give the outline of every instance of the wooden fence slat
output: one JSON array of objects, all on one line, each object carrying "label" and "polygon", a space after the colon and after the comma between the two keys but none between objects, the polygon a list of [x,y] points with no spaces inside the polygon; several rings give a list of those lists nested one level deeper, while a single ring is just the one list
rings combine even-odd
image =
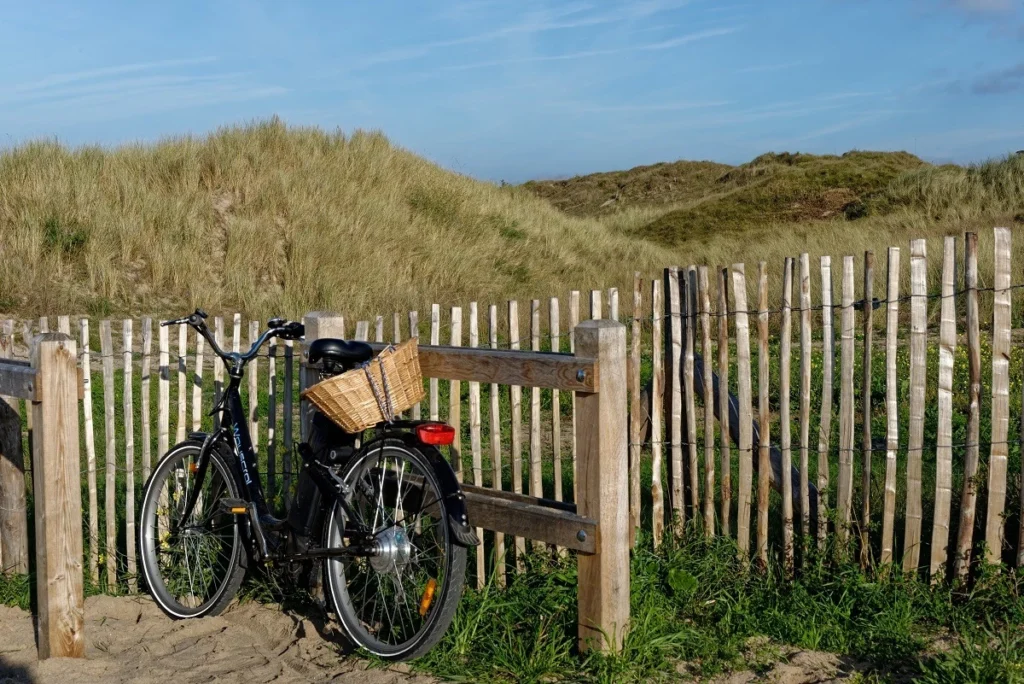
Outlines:
[{"label": "wooden fence slat", "polygon": [[732,266],[737,356],[738,399],[739,409],[739,442],[737,452],[739,460],[739,486],[737,498],[737,542],[739,558],[744,563],[749,562],[750,544],[750,522],[752,498],[752,462],[753,458],[752,439],[752,397],[749,328],[746,290],[745,267],[741,262]]},{"label": "wooden fence slat", "polygon": [[[430,419],[434,421],[439,420],[439,388],[438,379],[434,378],[430,378],[428,383],[429,387],[429,405]],[[437,346],[440,344],[440,308],[438,304],[432,304],[431,308],[430,329],[430,345]]]},{"label": "wooden fence slat", "polygon": [[[513,492],[519,494],[523,493],[522,480],[522,396],[521,387],[516,385],[510,385],[510,399],[512,419],[511,430],[511,450],[512,482]],[[508,300],[508,328],[510,349],[516,350],[520,349],[518,304],[516,300]],[[514,537],[516,568],[521,572],[524,568],[522,557],[525,553],[525,539],[521,537]]]},{"label": "wooden fence slat", "polygon": [[965,450],[963,488],[961,502],[955,569],[956,577],[966,578],[970,565],[976,514],[978,485],[977,478],[980,456],[980,410],[981,376],[980,322],[978,296],[977,234],[968,232],[965,236],[965,286],[967,297],[966,313],[969,375],[969,402],[967,432],[967,445]]},{"label": "wooden fence slat", "polygon": [[[717,318],[718,346],[717,350],[719,383],[719,405],[723,407],[729,406],[729,369],[728,296],[729,272],[727,267],[718,267],[718,305]],[[730,412],[722,409],[719,416],[720,436],[720,469],[721,473],[720,484],[720,528],[724,536],[731,537],[732,476],[731,457]]]},{"label": "wooden fence slat", "polygon": [[[258,356],[251,360],[246,368],[246,374],[248,381],[248,413],[250,434],[254,452],[259,453],[259,421],[258,366]],[[249,337],[248,342],[250,349],[260,337],[260,323],[256,320],[251,320],[249,326]]]},{"label": "wooden fence slat", "polygon": [[995,240],[994,253],[992,355],[992,400],[990,453],[986,523],[986,561],[991,564],[998,563],[1001,557],[1005,531],[1005,522],[1003,515],[1005,509],[1008,449],[1009,403],[1009,359],[1011,346],[1011,229],[998,227],[994,229]]},{"label": "wooden fence slat", "polygon": [[[409,333],[410,337],[417,339],[417,344],[419,344],[419,327],[418,312],[414,310],[408,312]],[[422,406],[421,402],[417,402],[411,409],[411,416],[413,420],[421,420]]]},{"label": "wooden fence slat", "polygon": [[630,357],[627,370],[630,400],[630,444],[629,451],[630,503],[630,548],[635,547],[637,533],[640,526],[640,465],[643,430],[640,372],[641,358],[641,340],[642,292],[643,280],[639,272],[634,272],[634,279],[632,318],[630,328]]},{"label": "wooden fence slat", "polygon": [[763,567],[768,563],[768,522],[771,466],[770,461],[770,415],[769,396],[770,360],[768,342],[768,282],[767,263],[763,260],[759,263],[758,314],[758,417],[759,429],[757,507],[757,556]]},{"label": "wooden fence slat", "polygon": [[375,318],[374,330],[375,332],[375,341],[379,343],[384,342],[384,317],[378,314]]},{"label": "wooden fence slat", "polygon": [[854,428],[855,405],[853,393],[854,363],[854,261],[852,255],[843,258],[843,274],[840,341],[841,363],[839,423],[839,464],[837,494],[837,505],[839,516],[837,527],[837,537],[841,544],[845,544],[849,537],[852,509]]},{"label": "wooden fence slat", "polygon": [[[214,355],[214,405],[218,404],[223,392],[224,366],[224,362],[218,355]],[[218,345],[222,350],[225,348],[224,325],[223,318],[219,316],[214,318],[214,338]],[[214,416],[214,430],[220,427],[220,415]]]},{"label": "wooden fence slat", "polygon": [[393,315],[393,322],[392,343],[397,344],[401,342],[401,316],[397,311]]},{"label": "wooden fence slat", "polygon": [[592,290],[590,298],[590,318],[593,320],[602,319],[602,296],[600,290]]},{"label": "wooden fence slat", "polygon": [[[461,425],[461,380],[452,380],[448,382],[450,386],[448,423],[455,428],[455,438],[450,447],[452,462],[458,481],[462,482],[464,478],[462,452]],[[462,307],[451,307],[451,334],[450,345],[456,347],[462,346]]]},{"label": "wooden fence slat", "polygon": [[169,431],[170,399],[169,383],[170,379],[169,357],[170,353],[169,340],[169,329],[161,324],[158,328],[158,394],[157,407],[158,417],[157,421],[158,459],[163,457],[169,449]]},{"label": "wooden fence slat", "polygon": [[196,333],[195,368],[193,373],[192,392],[192,431],[196,432],[201,431],[202,426],[203,406],[202,408],[203,396],[202,388],[203,380],[203,369],[205,345],[205,340],[200,334]]},{"label": "wooden fence slat", "polygon": [[278,343],[276,337],[272,337],[268,342],[268,378],[267,437],[266,461],[267,475],[267,489],[271,502],[277,494],[277,470],[278,466],[276,457],[277,425],[277,403],[278,399],[277,380],[277,363]]},{"label": "wooden fence slat", "polygon": [[137,591],[136,568],[135,520],[134,441],[134,431],[133,370],[133,319],[124,319],[123,324],[123,425],[125,439],[125,510],[126,570],[129,587],[132,592]]},{"label": "wooden fence slat", "polygon": [[685,319],[682,330],[684,335],[683,381],[684,401],[683,409],[686,417],[683,423],[686,431],[686,464],[684,470],[688,476],[683,488],[689,490],[691,506],[690,517],[697,522],[701,520],[696,430],[697,418],[695,402],[694,372],[697,307],[696,267],[691,265],[682,276],[683,286]]},{"label": "wooden fence slat", "polygon": [[911,287],[910,393],[910,414],[908,438],[906,523],[903,552],[903,570],[908,573],[918,570],[921,541],[922,515],[921,471],[922,467],[926,381],[927,327],[927,269],[925,240],[912,240],[910,247]]},{"label": "wooden fence slat", "polygon": [[664,493],[662,483],[663,455],[662,411],[664,378],[664,372],[662,364],[662,328],[663,306],[660,280],[656,279],[652,282],[652,379],[650,399],[651,413],[652,481],[651,489],[652,495],[652,527],[653,543],[655,550],[660,545],[664,532]]},{"label": "wooden fence slat", "polygon": [[369,321],[357,321],[354,337],[358,341],[369,342]]},{"label": "wooden fence slat", "polygon": [[619,321],[619,295],[618,288],[614,287],[608,288],[609,314],[609,318],[615,321]]},{"label": "wooden fence slat", "polygon": [[[0,396],[0,573],[29,574],[29,537],[28,528],[25,459],[20,411],[20,401],[16,396]],[[0,330],[0,359],[11,359],[15,351],[14,320],[3,320]],[[38,387],[37,371],[27,366],[34,385]],[[31,413],[32,405],[28,400],[26,413]],[[91,514],[95,517],[95,506]]]},{"label": "wooden fence slat", "polygon": [[786,257],[784,263],[784,273],[780,354],[780,419],[779,437],[781,450],[783,542],[783,557],[787,574],[792,572],[795,564],[793,541],[793,499],[791,470],[792,466],[790,410],[792,311],[793,269],[793,258]]},{"label": "wooden fence slat", "polygon": [[[541,396],[539,387],[530,387],[530,462],[529,466],[530,480],[529,492],[531,496],[543,498],[542,483],[541,426]],[[536,299],[531,300],[530,322],[531,350],[536,352],[540,350],[541,325],[540,320],[540,301]]]},{"label": "wooden fence slat", "polygon": [[152,333],[152,318],[144,317],[141,322],[142,330],[142,356],[140,390],[141,394],[140,399],[141,429],[140,439],[142,448],[142,476],[143,482],[148,481],[152,465],[151,440],[151,415],[150,404]]},{"label": "wooden fence slat", "polygon": [[283,361],[284,365],[283,382],[283,395],[282,410],[283,414],[282,465],[283,482],[282,486],[286,508],[290,505],[291,499],[292,476],[293,432],[293,409],[295,389],[293,383],[294,344],[292,340],[285,340]]},{"label": "wooden fence slat", "polygon": [[801,347],[800,413],[800,477],[799,484],[800,490],[801,534],[804,539],[810,538],[812,531],[810,527],[810,504],[809,459],[810,437],[810,415],[812,355],[811,300],[811,278],[809,254],[805,252],[800,255],[800,343]]},{"label": "wooden fence slat", "polygon": [[874,252],[866,251],[864,257],[863,303],[863,321],[862,389],[861,393],[862,409],[862,480],[860,532],[860,561],[862,569],[868,567],[870,552],[870,501],[872,458],[872,404],[871,400],[873,336],[873,293],[874,271]]},{"label": "wooden fence slat", "polygon": [[[88,318],[81,318],[80,323],[82,351],[83,391],[83,422],[87,463],[88,510],[89,546],[89,561],[90,577],[94,587],[99,585],[99,527],[96,455],[93,417],[89,323]],[[31,413],[31,406],[28,404],[26,413]]]},{"label": "wooden fence slat", "polygon": [[178,407],[176,429],[176,442],[180,443],[186,438],[187,369],[187,338],[188,326],[179,324],[178,329],[178,398]]},{"label": "wooden fence slat", "polygon": [[[480,382],[469,381],[469,388],[470,430],[473,484],[479,487],[483,486],[482,467],[481,407]],[[476,301],[469,303],[469,347],[479,347],[479,335],[478,306]],[[482,544],[477,550],[476,555],[477,589],[483,588],[486,579],[485,560],[485,550]],[[477,539],[484,540],[482,528],[476,528]],[[396,335],[400,332],[396,330]]]},{"label": "wooden fence slat", "polygon": [[115,418],[115,400],[113,350],[111,327],[111,321],[107,319],[100,322],[101,342],[101,351],[104,391],[105,449],[105,522],[106,536],[104,552],[106,557],[107,587],[112,590],[117,586],[117,548],[116,489],[116,464],[117,460]]},{"label": "wooden fence slat", "polygon": [[683,498],[682,408],[683,402],[682,375],[683,337],[681,328],[682,318],[679,271],[678,267],[672,267],[666,270],[666,290],[668,309],[668,340],[666,360],[666,378],[668,435],[670,444],[670,458],[668,463],[669,483],[669,498],[674,531],[677,535],[683,530],[685,521],[685,509]]},{"label": "wooden fence slat", "polygon": [[[489,434],[491,454],[492,476],[492,488],[499,491],[503,490],[503,476],[502,461],[500,404],[499,385],[493,382],[490,386],[490,427]],[[494,538],[494,561],[496,578],[499,586],[505,586],[505,546],[504,533],[496,532]],[[498,319],[497,306],[492,304],[489,308],[489,339],[491,349],[498,349]]]},{"label": "wooden fence slat", "polygon": [[66,315],[60,315],[57,319],[57,326],[58,332],[65,334],[70,336],[70,316]]},{"label": "wooden fence slat", "polygon": [[[573,481],[573,501],[577,501],[577,484],[578,480],[577,465],[577,445],[575,397],[577,392],[573,391],[570,396],[570,404],[572,433],[571,450]],[[572,290],[569,294],[569,339],[570,353],[575,353],[575,329],[580,321],[580,291]]]},{"label": "wooden fence slat", "polygon": [[[551,421],[553,471],[554,487],[554,497],[556,501],[564,501],[563,492],[561,457],[560,391],[554,387],[551,391],[551,404],[552,408]],[[559,300],[556,296],[549,299],[549,324],[550,346],[552,352],[560,352],[561,348],[560,331],[560,313]]]},{"label": "wooden fence slat", "polygon": [[714,398],[712,376],[713,357],[711,331],[711,315],[709,285],[709,275],[707,266],[701,264],[698,268],[698,285],[700,320],[702,340],[702,355],[704,422],[704,482],[703,501],[704,523],[706,536],[713,536],[715,532],[714,518],[715,466],[714,450],[715,446],[714,431]]},{"label": "wooden fence slat", "polygon": [[822,320],[823,340],[822,344],[823,364],[823,377],[821,407],[819,417],[818,468],[818,524],[817,537],[820,548],[824,546],[828,529],[828,488],[830,479],[829,464],[829,452],[831,436],[831,425],[833,398],[833,374],[834,356],[831,261],[830,256],[822,256],[820,261],[822,289]]},{"label": "wooden fence slat", "polygon": [[39,318],[38,326],[39,324],[39,330],[40,334],[44,334],[49,332],[48,317],[44,316]]},{"label": "wooden fence slat", "polygon": [[887,267],[887,295],[886,344],[886,413],[887,417],[886,440],[886,464],[882,538],[880,557],[880,563],[885,566],[893,561],[896,498],[897,458],[899,446],[899,415],[897,402],[899,387],[897,375],[897,362],[900,284],[900,248],[890,246],[888,250]]},{"label": "wooden fence slat", "polygon": [[952,494],[952,418],[953,367],[956,342],[956,316],[954,291],[955,283],[955,253],[956,237],[945,237],[941,291],[941,313],[937,399],[938,420],[936,438],[936,484],[929,574],[933,581],[937,580],[946,563],[949,540],[949,525]]}]

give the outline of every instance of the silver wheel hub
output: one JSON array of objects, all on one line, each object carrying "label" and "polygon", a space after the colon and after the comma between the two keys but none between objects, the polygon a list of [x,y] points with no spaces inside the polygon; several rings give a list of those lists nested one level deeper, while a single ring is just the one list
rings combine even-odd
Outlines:
[{"label": "silver wheel hub", "polygon": [[393,526],[379,533],[375,539],[375,553],[369,559],[371,567],[378,573],[398,573],[408,564],[411,556],[411,543],[404,528]]}]

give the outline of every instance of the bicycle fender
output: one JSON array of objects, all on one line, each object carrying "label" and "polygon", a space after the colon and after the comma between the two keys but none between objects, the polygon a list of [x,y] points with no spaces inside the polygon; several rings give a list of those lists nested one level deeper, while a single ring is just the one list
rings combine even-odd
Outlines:
[{"label": "bicycle fender", "polygon": [[408,447],[414,448],[424,455],[430,463],[442,490],[448,513],[448,523],[454,539],[457,544],[464,547],[474,547],[481,544],[469,522],[466,499],[452,467],[437,448],[423,443],[412,434],[406,432],[387,433],[374,440],[400,440]]}]

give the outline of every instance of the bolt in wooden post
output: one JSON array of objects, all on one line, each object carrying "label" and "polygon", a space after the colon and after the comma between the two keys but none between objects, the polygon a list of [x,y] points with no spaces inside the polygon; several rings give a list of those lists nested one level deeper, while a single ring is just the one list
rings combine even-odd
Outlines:
[{"label": "bolt in wooden post", "polygon": [[82,519],[80,472],[77,363],[77,348],[74,339],[60,333],[48,333],[38,337],[32,349],[32,364],[37,372],[38,401],[32,403],[34,428],[33,453],[36,536],[36,574],[38,605],[38,654],[40,659],[52,657],[84,657],[84,617]]},{"label": "bolt in wooden post", "polygon": [[593,555],[580,555],[578,562],[578,607],[579,645],[582,650],[594,648],[615,652],[620,652],[630,613],[629,602],[630,583],[629,564],[626,358],[626,330],[624,325],[609,319],[583,322],[575,331],[576,355],[598,360],[597,392],[593,393],[576,392],[579,487],[578,514],[598,521],[598,552]]}]

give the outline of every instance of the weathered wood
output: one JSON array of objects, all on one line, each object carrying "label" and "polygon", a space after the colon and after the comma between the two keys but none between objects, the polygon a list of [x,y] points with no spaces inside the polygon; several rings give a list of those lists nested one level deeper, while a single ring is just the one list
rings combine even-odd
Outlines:
[{"label": "weathered wood", "polygon": [[785,257],[784,270],[780,354],[780,421],[779,437],[782,457],[782,511],[783,533],[783,553],[784,565],[787,573],[792,573],[795,563],[794,547],[792,478],[788,476],[792,468],[791,429],[790,407],[791,401],[791,360],[793,261],[792,257]]},{"label": "weathered wood", "polygon": [[140,438],[142,449],[142,474],[143,482],[148,481],[152,465],[151,424],[151,410],[150,406],[151,392],[151,364],[152,342],[152,318],[145,317],[141,320],[142,334],[142,355],[140,389],[141,394],[140,399],[141,429]]},{"label": "weathered wood", "polygon": [[107,587],[113,591],[117,585],[117,524],[115,508],[116,498],[116,463],[117,459],[115,421],[115,402],[113,350],[110,320],[102,320],[100,324],[102,369],[103,377],[105,433],[105,527],[106,535],[104,552],[106,557]]},{"label": "weathered wood", "polygon": [[896,499],[897,458],[899,446],[899,415],[897,402],[899,389],[897,374],[897,362],[900,284],[900,249],[891,246],[888,250],[887,272],[886,367],[886,414],[887,418],[886,439],[886,465],[883,513],[882,541],[880,555],[880,562],[883,566],[892,563],[894,558],[894,530]]},{"label": "weathered wood", "polygon": [[749,330],[745,272],[744,264],[738,263],[732,267],[737,357],[739,424],[738,456],[739,460],[739,486],[737,498],[737,542],[739,557],[743,563],[749,562],[750,542],[750,522],[752,498],[752,462],[753,458],[752,439],[752,397]]},{"label": "weathered wood", "polygon": [[[24,321],[22,328],[22,332],[25,344],[31,354],[34,337],[32,333],[31,324],[29,321]],[[33,430],[33,413],[28,407],[28,403],[26,403],[26,413],[25,418],[28,435],[29,450],[32,450],[31,441]],[[34,373],[33,372],[32,399],[37,399],[35,385]],[[5,388],[4,393],[10,396],[17,396]]]},{"label": "weathered wood", "polygon": [[[529,493],[533,496],[543,497],[542,484],[541,424],[541,401],[540,388],[532,387],[530,393],[530,465],[529,469],[530,477]],[[540,349],[541,326],[540,319],[540,300],[531,300],[530,322],[531,350],[538,353]]]},{"label": "weathered wood", "polygon": [[188,327],[184,325],[178,325],[178,407],[176,429],[176,442],[180,443],[185,439],[187,431],[186,426],[187,377],[187,337]]},{"label": "weathered wood", "polygon": [[852,255],[843,258],[843,274],[840,341],[841,365],[839,422],[839,464],[837,494],[837,505],[839,517],[837,524],[837,538],[844,547],[849,537],[852,509],[854,429],[855,403],[853,394],[854,382],[854,261]]},{"label": "weathered wood", "polygon": [[619,293],[617,287],[612,287],[608,289],[609,313],[609,318],[615,321],[619,321]]},{"label": "weathered wood", "polygon": [[[490,383],[490,416],[489,433],[492,473],[492,488],[499,491],[503,488],[502,452],[501,447],[501,423],[499,385],[495,383]],[[504,533],[496,530],[494,540],[494,561],[496,580],[499,586],[505,586],[505,546]],[[495,351],[498,347],[498,319],[497,306],[492,304],[489,308],[488,314],[489,324],[489,340],[491,349]]]},{"label": "weathered wood", "polygon": [[696,334],[695,330],[697,317],[696,267],[691,265],[681,277],[682,285],[682,306],[685,317],[683,322],[683,397],[685,453],[686,463],[684,469],[687,475],[683,489],[688,490],[691,505],[690,518],[696,521],[701,521],[696,429],[697,419],[694,385],[695,345]]},{"label": "weathered wood", "polygon": [[357,321],[354,335],[354,339],[358,341],[367,342],[369,341],[369,321]]},{"label": "weathered wood", "polygon": [[278,343],[276,337],[272,337],[268,342],[268,377],[267,435],[266,463],[267,475],[267,489],[271,502],[277,494],[277,470],[278,466],[276,457],[277,445],[277,404],[278,400],[277,379],[277,367]]},{"label": "weathered wood", "polygon": [[632,319],[630,329],[630,356],[628,368],[628,377],[630,401],[630,431],[629,460],[630,494],[630,547],[635,548],[637,533],[640,527],[640,465],[644,418],[642,412],[640,371],[641,359],[641,341],[642,291],[643,282],[640,272],[635,272],[634,277]]},{"label": "weathered wood", "polygon": [[872,416],[871,388],[872,384],[874,253],[866,250],[864,257],[863,302],[863,317],[862,384],[861,396],[862,406],[862,479],[860,531],[860,562],[862,569],[869,565],[870,547],[870,501],[872,458],[873,453],[871,424]]},{"label": "weathered wood", "polygon": [[[82,403],[84,438],[87,461],[88,512],[89,546],[89,563],[90,577],[94,586],[99,584],[99,526],[95,439],[93,417],[91,373],[91,357],[89,341],[89,319],[83,318],[79,321],[82,347],[83,398]],[[0,515],[7,508],[0,503]],[[20,422],[19,424],[19,447],[20,445]],[[5,550],[3,558],[9,557]],[[27,554],[25,572],[27,572]],[[23,474],[21,481],[24,486]]]},{"label": "weathered wood", "polygon": [[[36,430],[32,444],[33,456],[36,561],[35,566],[38,613],[38,655],[40,659],[55,657],[85,657],[82,542],[77,363],[76,344],[67,334],[43,334],[32,348],[32,364],[38,371],[43,400],[32,405]],[[106,321],[106,339],[110,337],[109,321]]]},{"label": "weathered wood", "polygon": [[[25,574],[29,573],[29,557],[26,503],[26,489],[19,401],[15,397],[0,395],[0,575],[8,573]],[[14,338],[13,320],[5,320],[0,329],[0,360],[8,360],[13,356]],[[1,363],[0,376],[5,375],[12,366],[8,363]]]},{"label": "weathered wood", "polygon": [[[408,312],[409,333],[410,337],[417,339],[417,345],[419,345],[419,327],[418,312],[414,310]],[[420,401],[411,407],[411,416],[413,420],[420,420],[422,412],[422,405]]]},{"label": "weathered wood", "polygon": [[683,486],[682,409],[683,403],[682,372],[683,342],[679,271],[677,267],[666,268],[666,298],[668,306],[666,319],[669,327],[666,361],[666,376],[667,408],[666,415],[670,449],[670,457],[668,462],[669,484],[669,497],[673,527],[676,534],[682,533],[685,521],[685,508],[683,498]]},{"label": "weathered wood", "polygon": [[283,418],[283,436],[282,442],[283,450],[282,467],[283,482],[282,486],[286,508],[290,505],[292,489],[293,420],[294,387],[293,382],[294,345],[292,340],[285,340],[283,361],[284,365],[283,382],[284,389],[282,406]]},{"label": "weathered wood", "polygon": [[[480,382],[470,381],[469,386],[470,429],[473,485],[481,488],[483,484],[482,461],[481,412],[481,403]],[[469,302],[469,347],[479,347],[479,322],[478,307],[476,302]],[[477,587],[482,588],[485,582],[486,576],[484,561],[485,555],[481,546],[476,554]],[[479,539],[483,539],[482,528],[477,527],[477,535]]]},{"label": "weathered wood", "polygon": [[[520,385],[508,383],[500,384],[510,384],[511,432],[511,448],[512,482],[513,492],[522,494],[522,394]],[[509,300],[508,305],[508,324],[509,342],[511,350],[516,351],[520,349],[518,304],[516,300]],[[521,572],[524,568],[522,557],[525,553],[525,539],[517,536],[514,540],[516,569]]]},{"label": "weathered wood", "polygon": [[757,525],[757,556],[763,568],[767,563],[768,555],[768,523],[771,467],[770,460],[770,414],[769,399],[770,361],[768,345],[768,284],[767,263],[762,260],[759,264],[758,341],[758,425],[759,429],[758,450]]},{"label": "weathered wood", "polygon": [[595,555],[581,555],[578,559],[578,606],[579,646],[582,651],[596,648],[613,652],[621,651],[630,612],[630,595],[628,513],[626,358],[625,326],[612,320],[582,323],[577,329],[577,349],[581,355],[599,360],[601,374],[597,393],[578,393],[580,480],[578,510],[579,516],[596,520],[599,526],[599,545]]},{"label": "weathered wood", "polygon": [[133,373],[133,321],[126,318],[123,322],[123,425],[125,440],[125,529],[126,551],[126,574],[130,591],[134,593],[137,589],[136,571],[135,488],[135,474],[134,457],[135,451],[134,428]]},{"label": "weathered wood", "polygon": [[202,428],[203,407],[202,406],[203,394],[202,390],[203,380],[203,370],[205,346],[205,340],[200,334],[196,333],[195,336],[196,343],[195,352],[195,368],[193,373],[191,405],[192,411],[192,419],[191,428],[193,432],[199,432]]},{"label": "weathered wood", "polygon": [[704,524],[706,536],[713,536],[715,532],[714,492],[715,488],[714,431],[714,397],[713,384],[710,380],[713,374],[713,358],[711,328],[711,316],[708,268],[703,265],[698,267],[698,290],[700,306],[700,316],[702,351],[703,377],[708,380],[702,383],[704,390],[702,399],[704,407],[704,483],[703,502]]},{"label": "weathered wood", "polygon": [[600,290],[592,290],[590,298],[590,316],[591,320],[597,320],[602,318],[602,296]]},{"label": "weathered wood", "polygon": [[[457,479],[462,483],[464,476],[461,431],[461,380],[451,380],[450,384],[448,423],[455,428],[455,437],[450,447],[449,451]],[[462,307],[451,307],[451,334],[450,343],[452,347],[460,347],[462,343]]]},{"label": "weathered wood", "polygon": [[800,255],[800,345],[801,349],[800,366],[800,401],[799,405],[800,415],[800,470],[799,493],[801,524],[801,535],[805,540],[810,538],[812,531],[810,525],[810,502],[809,459],[810,437],[810,412],[812,357],[811,300],[811,278],[809,254],[805,252]]},{"label": "weathered wood", "polygon": [[[439,420],[439,387],[437,378],[430,378],[429,383],[429,407],[430,419],[434,421]],[[440,343],[440,309],[438,304],[432,304],[431,308],[430,329],[430,345],[437,347]],[[424,355],[428,349],[419,346],[418,356],[422,367]]]},{"label": "weathered wood", "polygon": [[[562,470],[561,458],[560,393],[557,388],[551,388],[551,431],[553,474],[554,484],[554,500],[563,501]],[[560,331],[560,319],[559,300],[556,296],[549,300],[549,336],[551,352],[559,353],[561,348]]]},{"label": "weathered wood", "polygon": [[662,479],[664,444],[662,434],[662,417],[664,374],[662,363],[662,327],[663,307],[661,281],[655,278],[652,283],[652,379],[650,403],[651,411],[652,486],[652,532],[654,548],[658,548],[664,534],[664,495]]},{"label": "weathered wood", "polygon": [[497,492],[479,487],[467,485],[463,489],[470,519],[483,528],[503,534],[518,535],[531,539],[558,545],[585,554],[597,553],[597,521],[570,512],[540,504],[543,500],[521,495],[517,497],[506,492]]},{"label": "weathered wood", "polygon": [[[573,481],[573,501],[578,501],[577,451],[576,422],[575,391],[570,391],[570,397],[571,425],[572,429],[571,450]],[[580,293],[576,289],[569,292],[569,352],[575,354],[575,327],[580,323]]]},{"label": "weathered wood", "polygon": [[40,397],[36,381],[36,373],[29,365],[20,365],[8,364],[4,372],[0,374],[0,395],[31,401]]},{"label": "weathered wood", "polygon": [[[258,355],[250,361],[246,368],[246,375],[248,382],[248,418],[251,441],[254,452],[259,453],[259,406],[258,383]],[[258,321],[252,319],[249,324],[248,343],[250,348],[255,344],[260,335],[260,325]]]},{"label": "weathered wood", "polygon": [[823,362],[823,377],[821,407],[819,418],[818,464],[818,524],[817,537],[820,549],[824,545],[828,529],[828,490],[830,478],[829,451],[831,436],[831,426],[833,395],[833,372],[834,358],[831,260],[828,256],[822,256],[820,261],[821,271],[821,288],[823,340],[822,344]]},{"label": "weathered wood", "polygon": [[163,457],[169,449],[169,426],[170,400],[169,383],[170,379],[169,356],[169,329],[161,325],[158,329],[158,383],[157,416],[158,459]]},{"label": "weathered wood", "polygon": [[[225,367],[223,361],[219,355],[214,355],[214,404],[219,404],[224,388],[223,384]],[[226,343],[224,333],[223,318],[218,316],[214,320],[214,338],[218,345],[222,350],[226,348]],[[214,429],[219,428],[220,424],[220,416],[219,414],[214,417]]]},{"label": "weathered wood", "polygon": [[926,382],[927,326],[927,272],[925,240],[912,240],[910,248],[911,293],[910,388],[910,406],[908,440],[906,521],[903,552],[903,568],[906,573],[915,572],[919,564],[922,522],[922,503],[921,480]]},{"label": "weathered wood", "polygon": [[[344,331],[344,318],[332,312],[310,312],[303,317],[305,332],[299,359],[306,368],[305,377],[301,382],[307,384],[315,383],[314,371],[305,363],[308,359],[308,350],[310,345],[318,339],[331,338],[341,338]],[[312,412],[308,407],[309,405],[305,399],[300,399],[300,434],[302,439],[306,439],[309,434],[312,416]]]},{"label": "weathered wood", "polygon": [[67,315],[59,315],[57,318],[57,330],[61,333],[69,336],[71,335],[70,322],[70,317]]},{"label": "weathered wood", "polygon": [[232,345],[232,351],[238,354],[241,350],[241,314],[236,312],[233,316]]},{"label": "weathered wood", "polygon": [[48,317],[43,316],[39,318],[38,326],[40,334],[45,334],[50,332],[48,322]]},{"label": "weathered wood", "polygon": [[965,233],[965,286],[967,298],[966,312],[969,378],[969,402],[963,482],[955,564],[955,574],[962,579],[966,577],[970,567],[977,505],[980,446],[981,347],[980,342],[980,324],[978,291],[977,233]]},{"label": "weathered wood", "polygon": [[375,317],[375,341],[379,343],[384,341],[384,321],[383,316],[379,315]]},{"label": "weathered wood", "polygon": [[955,237],[945,237],[941,291],[941,314],[937,398],[938,420],[936,438],[936,482],[931,551],[930,576],[934,582],[945,570],[949,540],[949,523],[952,498],[952,456],[953,368],[956,343],[955,276]]},{"label": "weathered wood", "polygon": [[[729,371],[728,294],[729,272],[727,267],[718,267],[718,301],[717,322],[718,344],[717,351],[719,386],[718,404],[724,407],[729,405]],[[732,479],[730,430],[730,411],[722,411],[719,416],[720,434],[719,442],[721,479],[720,484],[720,529],[724,536],[731,536]]]},{"label": "weathered wood", "polygon": [[999,563],[1002,554],[1005,529],[1004,511],[1006,502],[1009,411],[1009,380],[1011,339],[1011,232],[1008,228],[996,227],[994,231],[995,240],[994,251],[992,351],[992,391],[991,430],[987,512],[986,517],[986,561],[991,564]]}]

